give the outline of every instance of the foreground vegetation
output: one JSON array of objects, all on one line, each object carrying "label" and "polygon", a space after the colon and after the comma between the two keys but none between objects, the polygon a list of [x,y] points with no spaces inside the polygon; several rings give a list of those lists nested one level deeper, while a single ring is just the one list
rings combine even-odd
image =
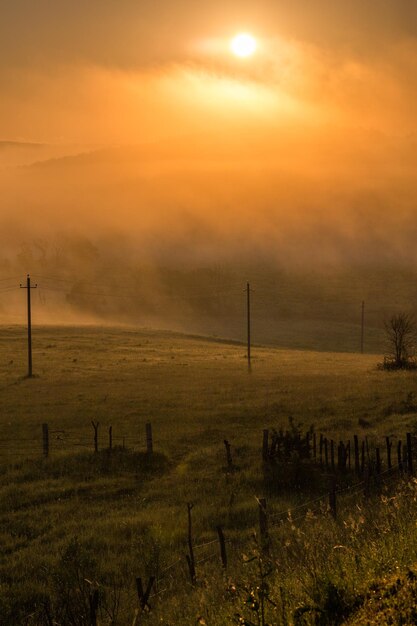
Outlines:
[{"label": "foreground vegetation", "polygon": [[[335,624],[389,623],[390,611],[403,620],[391,623],[413,624],[412,599],[417,551],[415,527],[417,487],[414,481],[390,480],[367,501],[360,490],[340,500],[337,521],[328,514],[326,502],[320,502],[270,529],[270,553],[263,553],[257,536],[258,510],[255,496],[266,496],[273,511],[285,511],[321,496],[329,478],[303,467],[305,480],[273,482],[264,471],[260,451],[263,428],[287,426],[290,414],[295,422],[313,426],[338,440],[355,432],[371,438],[417,431],[417,380],[413,372],[379,372],[375,355],[336,354],[256,348],[251,376],[247,372],[243,346],[168,333],[108,328],[36,328],[34,335],[35,379],[25,379],[24,329],[11,327],[0,329],[1,356],[0,436],[1,440],[0,532],[3,549],[0,567],[0,616],[3,624],[90,624],[90,599],[97,589],[100,597],[99,623],[126,624],[147,624]],[[190,586],[187,564],[187,502],[192,502],[194,542],[199,545],[216,540],[216,525],[221,525],[227,537],[228,570],[221,567],[216,544],[203,547],[197,557],[197,584]],[[137,613],[136,576],[160,578],[150,602],[152,611]],[[48,422],[51,432],[51,455],[42,459],[41,423]],[[144,423],[153,423],[155,453],[151,459],[145,453]],[[235,471],[227,471],[223,439],[231,441]],[[99,420],[99,452],[94,454],[92,420]],[[109,454],[107,432],[112,424],[114,450]]]}]

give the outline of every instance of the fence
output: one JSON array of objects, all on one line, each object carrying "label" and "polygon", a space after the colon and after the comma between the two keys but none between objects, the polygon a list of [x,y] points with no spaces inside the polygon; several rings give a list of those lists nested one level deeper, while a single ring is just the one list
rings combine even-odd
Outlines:
[{"label": "fence", "polygon": [[[304,434],[294,429],[289,431],[266,430],[262,432],[261,461],[266,472],[273,468],[301,462],[309,466],[315,466],[329,482],[329,487],[318,496],[296,506],[280,510],[270,507],[265,497],[256,498],[258,513],[258,529],[256,533],[260,553],[267,557],[270,553],[274,532],[288,522],[298,523],[310,516],[327,515],[335,520],[339,519],[339,504],[362,497],[367,500],[375,493],[379,493],[383,486],[388,487],[401,478],[413,476],[415,439],[408,431],[404,438],[396,441],[396,461],[393,460],[394,437],[385,437],[383,448],[365,438],[361,439],[355,434],[346,441],[339,441],[337,447],[334,440],[311,430]],[[236,555],[248,545],[249,538],[236,540],[227,537],[223,527],[217,525],[214,538],[196,544],[193,532],[192,516],[193,504],[188,502],[186,511],[188,531],[184,541],[184,553],[149,577],[147,581],[140,577],[135,578],[138,606],[134,624],[142,611],[150,611],[152,600],[168,591],[169,587],[161,588],[164,582],[170,580],[172,584],[178,579],[179,571],[188,578],[191,585],[195,586],[199,578],[199,570],[203,564],[211,561],[226,571],[229,566],[231,553]],[[151,423],[146,423],[142,442],[126,436],[115,437],[111,425],[105,433],[107,443],[101,448],[103,441],[100,437],[100,423],[91,421],[91,437],[66,430],[50,430],[48,424],[42,424],[37,451],[32,450],[29,459],[34,456],[47,458],[56,453],[68,452],[78,449],[89,450],[95,455],[103,448],[110,456],[117,448],[127,451],[134,441],[150,459],[154,454],[153,432]],[[93,587],[89,597],[91,625],[96,626],[101,594]],[[232,444],[224,439],[227,472],[239,471],[233,461]],[[15,439],[3,439],[0,443],[4,452],[4,448],[17,443]],[[27,445],[31,439],[17,440]],[[21,448],[22,454],[20,458],[25,457],[25,448]]]}]

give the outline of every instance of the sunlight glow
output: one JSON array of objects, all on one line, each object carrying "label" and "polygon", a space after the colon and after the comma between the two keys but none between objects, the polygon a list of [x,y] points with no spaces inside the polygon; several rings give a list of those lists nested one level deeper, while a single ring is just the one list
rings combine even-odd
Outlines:
[{"label": "sunlight glow", "polygon": [[240,33],[233,38],[230,45],[232,52],[237,56],[243,58],[249,57],[256,51],[257,45],[255,38],[251,34],[247,33]]}]

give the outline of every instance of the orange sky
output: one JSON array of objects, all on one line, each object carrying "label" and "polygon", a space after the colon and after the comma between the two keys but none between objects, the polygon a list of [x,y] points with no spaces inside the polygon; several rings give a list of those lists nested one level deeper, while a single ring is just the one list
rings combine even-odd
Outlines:
[{"label": "orange sky", "polygon": [[[0,24],[0,139],[62,143],[132,143],[211,130],[227,133],[230,125],[252,128],[274,126],[320,126],[326,134],[334,128],[366,128],[397,136],[416,132],[414,106],[417,83],[417,6],[414,0],[347,0],[336,2],[328,0],[276,2],[267,0],[257,2],[215,1],[204,4],[183,0],[157,2],[124,0],[57,1],[7,0],[2,4]],[[242,28],[253,32],[259,38],[259,51],[251,60],[232,59],[227,47],[228,39]]]},{"label": "orange sky", "polygon": [[[379,255],[414,257],[417,139],[417,5],[415,0],[376,0],[254,1],[214,0],[203,4],[192,1],[74,0],[5,0],[0,13],[0,219],[4,251],[36,237],[51,238],[71,233],[91,237],[112,233],[130,237],[149,253],[175,247],[204,260],[251,249],[280,253],[280,259],[321,258],[366,258]],[[230,37],[244,29],[258,36],[258,52],[249,59],[235,59],[229,52]],[[87,157],[69,158],[25,169],[9,167],[97,150]],[[12,145],[5,142],[39,143],[43,146]]]}]

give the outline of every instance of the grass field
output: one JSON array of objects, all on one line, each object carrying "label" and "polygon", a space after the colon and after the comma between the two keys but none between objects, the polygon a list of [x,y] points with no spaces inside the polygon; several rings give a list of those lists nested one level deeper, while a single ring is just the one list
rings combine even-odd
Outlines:
[{"label": "grass field", "polygon": [[[355,433],[373,438],[417,431],[417,379],[415,374],[378,371],[378,356],[254,347],[252,373],[248,375],[244,345],[172,333],[126,328],[75,327],[34,327],[34,378],[26,379],[25,328],[12,326],[0,328],[0,447],[1,487],[0,537],[2,543],[0,609],[5,624],[48,624],[48,610],[59,624],[88,624],[88,594],[97,582],[104,597],[100,623],[132,624],[136,605],[134,576],[156,575],[180,558],[175,574],[162,584],[168,589],[152,600],[153,612],[138,616],[137,624],[238,624],[236,613],[250,611],[236,589],[259,579],[258,560],[242,566],[242,553],[251,553],[250,537],[257,524],[256,496],[268,495],[268,505],[277,510],[299,505],[314,496],[314,485],[293,489],[272,490],[263,475],[260,451],[263,428],[287,426],[289,417],[339,440]],[[277,607],[268,624],[292,624],[298,607],[321,603],[342,580],[348,591],[338,605],[355,606],[348,596],[360,597],[374,579],[405,570],[417,561],[415,529],[415,490],[413,482],[399,488],[393,511],[378,497],[368,509],[345,508],[338,523],[325,516],[311,521],[308,532],[297,524],[286,524],[275,541],[289,548],[278,552],[271,595]],[[194,541],[199,544],[214,540],[216,525],[221,524],[228,538],[237,542],[228,575],[211,559],[200,566],[195,590],[187,582],[186,564],[187,502],[193,502]],[[42,460],[41,423],[47,422],[51,431],[51,456]],[[151,462],[145,455],[145,422],[152,422],[155,454]],[[230,440],[237,472],[227,473],[223,439]],[[299,623],[345,623],[342,609],[337,622],[317,621],[319,613],[302,613]],[[99,421],[99,453],[94,456],[92,420]],[[113,426],[114,455],[107,454],[108,426]],[[70,607],[78,607],[78,620],[69,621]]]}]

